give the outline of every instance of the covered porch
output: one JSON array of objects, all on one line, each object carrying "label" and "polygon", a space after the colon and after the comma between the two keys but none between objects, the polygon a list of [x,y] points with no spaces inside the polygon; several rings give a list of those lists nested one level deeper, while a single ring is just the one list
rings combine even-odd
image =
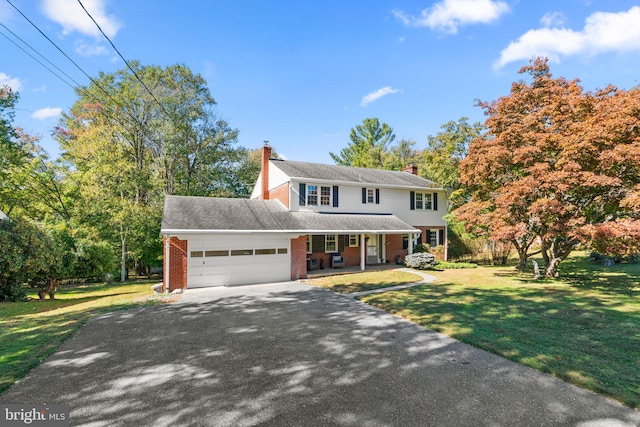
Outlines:
[{"label": "covered porch", "polygon": [[375,231],[365,233],[335,234],[327,232],[326,234],[311,234],[306,237],[307,275],[318,275],[322,270],[339,270],[347,268],[362,271],[371,269],[375,267],[389,265],[393,266],[401,263],[405,256],[412,253],[421,230],[415,229]]}]

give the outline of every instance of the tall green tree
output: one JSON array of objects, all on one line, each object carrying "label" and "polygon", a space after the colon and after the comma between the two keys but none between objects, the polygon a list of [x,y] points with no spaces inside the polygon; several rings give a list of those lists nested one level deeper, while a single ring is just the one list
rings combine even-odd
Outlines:
[{"label": "tall green tree", "polygon": [[144,83],[126,69],[111,73],[102,73],[88,86],[77,89],[78,99],[69,112],[63,115],[57,134],[69,169],[69,185],[83,201],[74,211],[80,222],[92,224],[120,253],[121,279],[125,280],[130,263],[156,263],[161,253],[159,234],[162,203],[165,194],[192,195],[234,195],[235,188],[228,184],[244,154],[242,147],[236,147],[238,131],[231,128],[217,113],[216,104],[203,78],[182,64],[167,67],[145,66],[133,61],[133,68]]},{"label": "tall green tree", "polygon": [[18,94],[14,92],[7,86],[1,86],[0,91],[0,209],[10,216],[15,209],[21,209],[28,200],[23,189],[27,183],[23,171],[25,167],[33,157],[34,139],[14,127],[13,123],[16,105],[19,98]]},{"label": "tall green tree", "polygon": [[469,144],[475,139],[481,137],[483,132],[484,126],[480,123],[469,124],[467,117],[461,117],[457,122],[453,121],[449,121],[441,126],[442,131],[434,135],[427,136],[427,146],[423,153],[422,169],[429,178],[444,187],[453,190],[457,190],[461,188],[459,180],[458,166],[463,159],[467,156]]},{"label": "tall green tree", "polygon": [[392,128],[386,123],[380,123],[378,118],[366,118],[363,123],[351,129],[350,136],[351,141],[348,146],[342,149],[339,154],[329,153],[333,160],[339,165],[372,168],[384,168],[384,157],[388,150],[390,145],[395,139],[395,135]]}]

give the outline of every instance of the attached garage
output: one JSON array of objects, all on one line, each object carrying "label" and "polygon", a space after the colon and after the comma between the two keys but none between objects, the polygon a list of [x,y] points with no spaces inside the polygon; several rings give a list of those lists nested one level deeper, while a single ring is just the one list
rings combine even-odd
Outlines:
[{"label": "attached garage", "polygon": [[188,275],[187,280],[188,288],[237,285],[256,283],[264,283],[290,280],[291,272],[290,249],[290,240],[285,238],[276,238],[267,236],[225,235],[224,238],[208,238],[204,236],[191,236],[188,240]]},{"label": "attached garage", "polygon": [[165,288],[169,291],[180,289],[282,282],[307,277],[307,235],[322,234],[341,235],[358,234],[364,239],[365,234],[377,235],[388,234],[415,234],[420,232],[391,214],[331,214],[312,212],[291,212],[277,200],[235,199],[177,196],[165,196],[161,233],[165,238],[164,254]]}]

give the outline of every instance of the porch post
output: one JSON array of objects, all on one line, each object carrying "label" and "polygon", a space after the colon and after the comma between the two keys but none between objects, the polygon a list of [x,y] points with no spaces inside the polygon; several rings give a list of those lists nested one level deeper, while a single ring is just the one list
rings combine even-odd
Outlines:
[{"label": "porch post", "polygon": [[382,263],[385,264],[386,264],[386,234],[382,234],[382,252],[381,250],[382,256]]},{"label": "porch post", "polygon": [[447,262],[448,260],[448,226],[449,225],[445,224],[444,237],[444,242],[440,243],[444,245],[444,261]]},{"label": "porch post", "polygon": [[366,249],[366,245],[365,234],[361,234],[360,245],[360,267],[361,271],[365,271],[365,263],[366,257],[365,259]]},{"label": "porch post", "polygon": [[413,254],[413,246],[414,242],[415,234],[409,234],[408,243],[408,253],[409,255]]},{"label": "porch post", "polygon": [[170,269],[170,243],[171,235],[165,235],[165,268],[163,274],[164,281],[166,293],[170,292],[169,291]]}]

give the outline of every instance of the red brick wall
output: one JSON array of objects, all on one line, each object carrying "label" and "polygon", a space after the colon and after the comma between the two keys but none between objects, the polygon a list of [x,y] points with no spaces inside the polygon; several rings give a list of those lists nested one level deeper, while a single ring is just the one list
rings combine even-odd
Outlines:
[{"label": "red brick wall", "polygon": [[280,201],[283,205],[289,208],[289,182],[287,182],[269,191],[269,199],[276,199]]},{"label": "red brick wall", "polygon": [[360,253],[361,247],[350,247],[346,246],[341,254],[345,261],[345,266],[360,266]]},{"label": "red brick wall", "polygon": [[306,252],[306,246],[307,236],[302,236],[296,239],[291,239],[291,280],[303,279],[307,277]]},{"label": "red brick wall", "polygon": [[403,235],[392,235],[386,235],[386,258],[389,263],[395,263],[395,258],[399,256],[402,260],[408,254],[408,250],[403,248]]},{"label": "red brick wall", "polygon": [[[177,237],[172,237],[170,245],[170,258],[169,275],[165,275],[164,284],[166,290],[166,280],[169,279],[169,292],[170,292],[176,289],[187,289],[187,241],[178,239]],[[166,235],[163,240],[164,255],[166,261]]]}]

